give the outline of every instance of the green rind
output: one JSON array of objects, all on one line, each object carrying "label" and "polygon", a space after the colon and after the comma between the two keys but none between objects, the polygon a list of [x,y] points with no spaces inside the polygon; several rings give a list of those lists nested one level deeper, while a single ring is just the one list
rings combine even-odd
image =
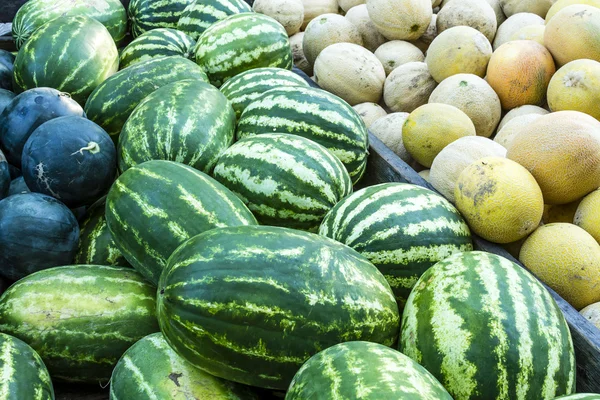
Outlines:
[{"label": "green rind", "polygon": [[177,28],[177,23],[182,14],[183,10],[195,0],[130,0],[127,12],[131,25],[131,32],[134,39],[147,31],[159,28]]},{"label": "green rind", "polygon": [[188,35],[197,40],[202,33],[212,24],[228,16],[244,12],[252,12],[251,7],[244,0],[195,0],[185,8],[177,24],[177,29],[188,34]]},{"label": "green rind", "polygon": [[118,70],[118,53],[114,41],[104,26],[99,22],[89,17],[80,15],[60,17],[45,24],[36,30],[17,54],[14,65],[13,85],[16,91],[20,92],[37,87],[51,87],[63,92],[69,93],[74,100],[83,106],[93,90]]},{"label": "green rind", "polygon": [[85,15],[98,21],[104,25],[113,39],[115,43],[119,44],[125,37],[127,30],[127,16],[126,11],[121,1],[117,0],[29,0],[19,8],[12,22],[12,35],[17,49],[20,49],[29,38],[34,31],[46,23],[58,17],[65,16]]},{"label": "green rind", "polygon": [[281,134],[265,134],[242,139],[225,151],[214,168],[213,176],[240,197],[256,217],[261,224],[316,231],[323,217],[343,198],[352,193],[352,182],[343,164],[329,150],[315,142],[297,135]]},{"label": "green rind", "polygon": [[109,380],[113,368],[125,350],[141,338],[158,330],[156,316],[155,289],[145,281],[141,275],[130,268],[90,265],[74,265],[47,269],[30,275],[13,284],[0,298],[0,330],[26,342],[40,355],[54,380],[94,383],[105,382]]},{"label": "green rind", "polygon": [[151,59],[155,58],[171,56],[179,56],[190,59],[194,57],[193,51],[196,41],[184,33],[174,29],[166,28],[158,28],[144,33],[135,39],[122,50],[119,61],[119,68],[123,69],[134,64]]},{"label": "green rind", "polygon": [[572,340],[564,316],[547,290],[526,270],[506,259],[493,254],[481,252],[467,252],[456,254],[435,265],[422,275],[409,297],[403,314],[400,344],[400,351],[417,361],[438,379],[456,400],[480,398],[501,399],[552,399],[561,395],[572,394],[575,390],[576,367]]},{"label": "green rind", "polygon": [[108,194],[106,202],[106,218],[109,230],[117,246],[129,263],[152,283],[156,284],[172,252],[184,241],[207,230],[220,227],[257,224],[256,220],[240,199],[221,184],[207,175],[186,165],[170,161],[154,160],[130,168],[117,179]]},{"label": "green rind", "polygon": [[358,113],[342,99],[321,89],[306,87],[279,87],[268,91],[247,106],[239,119],[236,134],[238,139],[259,134],[277,132],[294,134],[308,138],[326,147],[344,163],[354,183],[358,182],[364,173],[366,167],[368,152],[368,134],[366,126]]},{"label": "green rind", "polygon": [[248,400],[257,398],[248,388],[210,375],[192,365],[179,356],[167,343],[162,333],[158,332],[147,336],[136,343],[125,352],[117,364],[112,374],[110,389],[110,400],[148,400],[152,399],[179,400],[201,399],[212,400]]},{"label": "green rind", "polygon": [[235,127],[235,114],[228,99],[217,89],[210,84],[197,80],[186,80],[172,83],[161,88],[146,97],[135,109],[126,122],[120,135],[117,151],[120,171],[124,171],[133,166],[151,160],[169,160],[183,163],[206,173],[210,172],[220,156],[234,141]]},{"label": "green rind", "polygon": [[19,339],[4,333],[0,333],[0,376],[3,378],[0,382],[0,399],[5,400],[54,400],[54,394],[53,385],[47,369],[39,355],[27,344]]},{"label": "green rind", "polygon": [[473,249],[469,227],[454,206],[440,195],[422,187],[403,183],[385,183],[364,188],[339,202],[324,219],[319,229],[319,234],[326,236],[352,247],[372,262],[384,275],[392,288],[401,309],[418,279],[426,270],[438,262],[457,252],[469,251]]},{"label": "green rind", "polygon": [[426,370],[413,360],[399,352],[379,344],[361,341],[355,341],[335,345],[311,357],[299,370],[294,377],[284,400],[307,400],[355,399],[368,400],[398,399],[407,400],[452,400],[452,398],[440,383]]},{"label": "green rind", "polygon": [[600,394],[588,393],[578,393],[573,395],[563,396],[557,397],[556,400],[560,399],[565,400],[600,400]]},{"label": "green rind", "polygon": [[262,14],[250,12],[246,12],[229,16],[216,22],[206,29],[198,39],[195,49],[196,61],[206,72],[211,84],[219,87],[230,78],[245,71],[261,67],[276,67],[291,70],[293,65],[292,53],[287,33],[281,24],[274,19]]},{"label": "green rind", "polygon": [[308,358],[326,348],[344,341],[362,340],[375,342],[390,346],[397,340],[399,317],[397,305],[387,281],[373,265],[349,247],[317,235],[285,228],[264,226],[243,226],[211,230],[184,243],[173,253],[159,283],[158,312],[161,329],[170,345],[182,356],[196,366],[215,376],[258,387],[286,389],[295,373]]},{"label": "green rind", "polygon": [[230,79],[220,87],[221,92],[230,100],[235,111],[238,119],[248,104],[255,100],[268,90],[282,86],[309,87],[308,83],[296,73],[282,68],[258,68],[243,72]]},{"label": "green rind", "polygon": [[202,81],[209,82],[203,70],[193,62],[180,56],[171,56],[152,59],[138,63],[116,73],[97,87],[86,102],[84,109],[88,118],[96,123],[106,130],[116,143],[125,122],[137,105],[147,96],[161,87],[173,82],[189,79],[196,79]]}]

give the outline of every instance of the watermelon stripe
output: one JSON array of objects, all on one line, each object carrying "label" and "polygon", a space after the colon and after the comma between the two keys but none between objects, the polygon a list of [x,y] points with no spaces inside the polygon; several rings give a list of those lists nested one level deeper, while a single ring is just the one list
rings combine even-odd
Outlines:
[{"label": "watermelon stripe", "polygon": [[188,36],[184,33],[174,29],[164,28],[159,28],[146,32],[139,36],[123,49],[120,55],[120,69],[123,69],[131,65],[154,58],[169,56],[181,56],[185,58],[193,58],[193,49],[196,43],[195,40]]},{"label": "watermelon stripe", "polygon": [[193,38],[196,39],[211,25],[217,21],[238,13],[247,12],[253,12],[250,7],[244,0],[209,0],[211,1],[196,0],[186,7],[181,16],[177,25],[177,29],[186,33]]},{"label": "watermelon stripe", "polygon": [[178,20],[181,16],[183,11],[194,0],[131,0],[128,7],[128,13],[131,24],[131,31],[134,39],[147,31],[158,28],[171,28],[176,29]]}]

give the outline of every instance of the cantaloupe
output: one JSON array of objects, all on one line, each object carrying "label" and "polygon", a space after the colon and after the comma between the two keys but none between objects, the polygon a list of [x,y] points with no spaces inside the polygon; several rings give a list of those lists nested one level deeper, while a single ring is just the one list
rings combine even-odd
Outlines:
[{"label": "cantaloupe", "polygon": [[321,51],[330,45],[336,43],[353,43],[362,46],[363,44],[362,37],[356,26],[343,16],[336,14],[323,14],[312,20],[306,28],[303,40],[303,51],[308,62],[313,65]]},{"label": "cantaloupe", "polygon": [[425,169],[423,170],[418,172],[418,173],[425,181],[430,182],[430,169]]},{"label": "cantaloupe", "polygon": [[253,11],[267,15],[273,18],[281,24],[285,29],[289,36],[299,32],[304,20],[304,6],[301,0],[255,0],[252,7]]},{"label": "cantaloupe", "polygon": [[421,37],[416,40],[411,41],[411,43],[421,50],[424,54],[427,51],[431,43],[437,35],[437,28],[436,24],[437,20],[437,15],[433,13],[431,21],[428,27],[425,32]]},{"label": "cantaloupe", "polygon": [[600,8],[600,0],[557,0],[551,7],[547,13],[545,17],[546,23],[559,11],[566,7],[570,5],[577,4],[590,5],[595,7]]},{"label": "cantaloupe", "polygon": [[422,51],[413,44],[406,41],[396,40],[390,41],[383,44],[375,50],[374,54],[381,62],[385,70],[387,76],[392,72],[392,70],[400,66],[409,62],[420,62],[424,61],[425,56]]},{"label": "cantaloupe", "polygon": [[484,79],[472,74],[458,74],[447,78],[438,85],[431,94],[429,101],[431,103],[444,103],[454,106],[458,108],[470,117],[475,126],[477,135],[486,137],[490,137],[494,132],[501,118],[501,106],[500,101],[496,93]]},{"label": "cantaloupe", "polygon": [[430,181],[436,190],[453,203],[455,202],[454,191],[457,180],[463,170],[473,162],[488,156],[505,157],[507,150],[490,139],[478,136],[468,136],[460,138],[446,146],[435,158],[430,169]]},{"label": "cantaloupe", "polygon": [[379,104],[371,102],[366,102],[364,103],[357,104],[352,107],[358,112],[358,113],[364,122],[367,128],[370,128],[373,122],[387,115],[387,112]]},{"label": "cantaloupe", "polygon": [[304,31],[310,21],[311,21],[318,16],[325,14],[332,13],[338,13],[339,6],[337,0],[302,0],[303,4],[304,12],[304,20],[300,30]]},{"label": "cantaloupe", "polygon": [[303,49],[303,44],[304,32],[299,32],[289,38],[290,44],[292,50],[293,60],[294,65],[311,77],[313,74],[313,70],[312,66],[305,57]]},{"label": "cantaloupe", "polygon": [[511,145],[516,135],[523,131],[527,132],[528,127],[532,122],[542,116],[538,114],[526,114],[512,119],[501,128],[498,132],[494,138],[494,141],[501,145],[505,148],[508,149]]},{"label": "cantaloupe", "polygon": [[578,205],[574,213],[572,222],[587,231],[596,241],[600,243],[600,190],[597,189],[584,197]]},{"label": "cantaloupe", "polygon": [[556,0],[499,0],[503,11],[506,16],[509,17],[515,14],[524,12],[529,13],[533,13],[543,18],[545,17],[548,11]]},{"label": "cantaloupe", "polygon": [[519,260],[539,278],[553,289],[575,308],[579,310],[600,300],[600,246],[591,235],[581,228],[575,225],[567,223],[553,223],[540,227],[526,240],[521,249]]},{"label": "cantaloupe", "polygon": [[588,321],[599,329],[600,329],[600,301],[589,305],[580,311],[581,315],[588,320]]},{"label": "cantaloupe", "polygon": [[511,40],[512,36],[518,31],[526,26],[537,25],[542,25],[546,24],[543,18],[533,13],[517,13],[508,18],[500,25],[499,25],[493,42],[492,43],[494,51],[503,44]]},{"label": "cantaloupe", "polygon": [[463,112],[456,107],[440,103],[429,103],[415,109],[407,118],[402,131],[404,145],[410,154],[417,162],[425,167],[431,167],[433,161],[440,151],[449,144],[464,136],[476,136],[475,128],[470,118]]},{"label": "cantaloupe", "polygon": [[461,73],[469,73],[484,77],[488,63],[492,54],[492,48],[488,40],[482,33],[475,29],[467,26],[457,26],[448,29],[438,35],[432,42],[427,52],[425,60],[432,76],[438,83],[450,76]]},{"label": "cantaloupe", "polygon": [[544,45],[544,38],[543,40],[545,29],[545,25],[530,25],[522,28],[518,30],[510,37],[510,41],[515,40],[533,40],[537,42],[542,45]]},{"label": "cantaloupe", "polygon": [[383,96],[385,104],[389,109],[395,112],[411,112],[421,105],[426,104],[432,92],[435,88],[437,84],[429,72],[427,65],[423,62],[409,62],[394,69],[386,79],[384,85],[384,92]]},{"label": "cantaloupe", "polygon": [[490,42],[493,41],[497,28],[496,14],[492,8],[487,2],[479,0],[461,0],[459,1],[453,1],[448,4],[438,12],[436,22],[438,35],[449,28],[456,26],[469,26],[483,33]]},{"label": "cantaloupe", "polygon": [[369,16],[381,34],[390,40],[414,40],[419,38],[425,31],[429,25],[433,13],[430,0],[366,0]]},{"label": "cantaloupe", "polygon": [[493,52],[487,68],[487,80],[491,87],[495,90],[499,97],[503,108],[507,110],[526,104],[542,105],[546,95],[546,91],[550,80],[555,71],[555,67],[552,56],[546,48],[535,41],[527,40],[519,40],[505,43]]},{"label": "cantaloupe", "polygon": [[528,125],[527,132],[521,132],[515,136],[512,143],[507,152],[507,157],[521,164],[531,172],[541,187],[546,204],[565,204],[576,200],[600,187],[600,122],[587,114],[575,111],[559,111],[542,116]]},{"label": "cantaloupe", "polygon": [[535,179],[527,170],[517,163],[502,157],[484,157],[472,163],[463,170],[456,181],[455,190],[456,206],[474,232],[487,240],[498,243],[511,243],[523,238],[536,229],[542,217],[544,205],[541,191]]},{"label": "cantaloupe", "polygon": [[501,120],[497,128],[498,133],[503,127],[506,124],[512,119],[524,115],[531,114],[535,114],[544,115],[549,113],[549,111],[541,107],[533,105],[526,105],[517,107],[507,112]]},{"label": "cantaloupe", "polygon": [[552,111],[572,110],[587,113],[600,121],[600,62],[587,59],[582,59],[569,62],[560,68],[554,75],[550,81],[547,92],[548,105]]},{"label": "cantaloupe", "polygon": [[375,27],[368,14],[367,8],[365,4],[361,4],[351,8],[346,13],[345,17],[356,26],[361,35],[364,47],[373,52],[388,40],[384,36],[379,33]]},{"label": "cantaloupe", "polygon": [[404,112],[398,112],[396,113],[392,113],[378,119],[371,124],[370,131],[406,163],[410,164],[414,162],[414,160],[404,146],[403,141],[402,132],[405,121],[409,114]]},{"label": "cantaloupe", "polygon": [[344,11],[346,12],[352,8],[359,5],[364,4],[365,4],[366,0],[338,0],[339,7]]}]

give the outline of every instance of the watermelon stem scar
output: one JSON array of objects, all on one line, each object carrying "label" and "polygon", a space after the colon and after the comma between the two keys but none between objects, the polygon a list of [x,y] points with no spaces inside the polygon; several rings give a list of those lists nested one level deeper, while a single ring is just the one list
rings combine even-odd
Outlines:
[{"label": "watermelon stem scar", "polygon": [[87,146],[81,148],[75,152],[70,155],[74,155],[78,153],[79,153],[83,155],[83,151],[90,151],[90,153],[95,154],[99,152],[100,150],[98,143],[94,142],[89,142]]}]

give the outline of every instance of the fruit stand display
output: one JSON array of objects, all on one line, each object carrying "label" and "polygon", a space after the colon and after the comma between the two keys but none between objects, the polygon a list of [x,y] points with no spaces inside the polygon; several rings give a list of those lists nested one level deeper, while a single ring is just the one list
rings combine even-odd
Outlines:
[{"label": "fruit stand display", "polygon": [[[600,398],[600,117],[600,40],[600,3],[596,0],[256,0],[27,0],[10,0],[0,26],[0,368],[0,400],[27,399],[89,400],[204,399],[550,399]],[[566,41],[576,35],[585,45]]]}]

